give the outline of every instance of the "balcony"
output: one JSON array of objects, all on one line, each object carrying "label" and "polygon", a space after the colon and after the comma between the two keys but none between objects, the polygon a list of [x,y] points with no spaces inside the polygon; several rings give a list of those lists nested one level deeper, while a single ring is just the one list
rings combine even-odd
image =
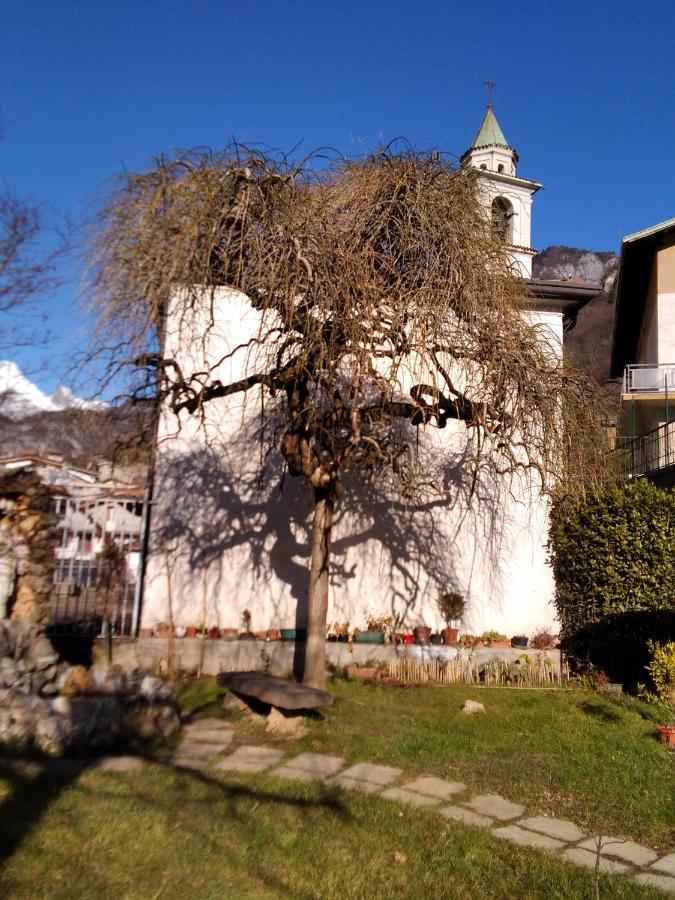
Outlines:
[{"label": "balcony", "polygon": [[650,394],[666,394],[671,393],[675,395],[675,363],[669,364],[638,364],[626,366],[624,370],[623,395]]},{"label": "balcony", "polygon": [[675,422],[669,422],[642,436],[630,437],[616,437],[616,458],[620,471],[628,477],[649,476],[661,483],[672,483],[675,478]]}]

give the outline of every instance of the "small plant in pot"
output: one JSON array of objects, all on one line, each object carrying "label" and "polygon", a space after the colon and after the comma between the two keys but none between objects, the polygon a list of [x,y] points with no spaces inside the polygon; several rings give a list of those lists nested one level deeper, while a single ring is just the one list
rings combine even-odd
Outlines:
[{"label": "small plant in pot", "polygon": [[256,640],[255,634],[252,633],[251,628],[252,617],[249,610],[245,609],[242,615],[242,619],[245,630],[239,634],[239,640]]},{"label": "small plant in pot", "polygon": [[432,628],[422,625],[413,627],[413,633],[414,643],[420,645],[429,645],[432,632]]},{"label": "small plant in pot", "polygon": [[508,647],[512,645],[507,636],[495,630],[489,630],[484,632],[481,638],[483,645],[490,647]]},{"label": "small plant in pot", "polygon": [[164,622],[160,622],[155,625],[154,630],[154,636],[161,638],[168,638],[170,629],[168,623]]},{"label": "small plant in pot", "polygon": [[379,617],[368,616],[367,621],[367,630],[359,632],[355,639],[356,643],[364,643],[383,644],[385,637],[385,631],[391,626],[392,618],[383,616]]},{"label": "small plant in pot", "polygon": [[648,640],[647,645],[652,660],[646,667],[650,675],[656,700],[660,701],[668,711],[669,722],[657,725],[657,732],[660,740],[668,744],[671,749],[675,749],[675,640],[662,644]]},{"label": "small plant in pot", "polygon": [[458,628],[452,626],[452,623],[462,618],[465,610],[465,601],[461,593],[454,591],[441,593],[437,601],[438,607],[441,614],[446,623],[446,628],[441,632],[442,642],[447,645],[456,645],[458,637]]}]

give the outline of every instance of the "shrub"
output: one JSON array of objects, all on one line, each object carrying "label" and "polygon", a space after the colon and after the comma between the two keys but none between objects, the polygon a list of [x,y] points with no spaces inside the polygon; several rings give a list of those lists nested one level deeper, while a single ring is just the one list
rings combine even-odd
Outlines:
[{"label": "shrub", "polygon": [[590,624],[601,621],[607,616],[630,612],[672,609],[672,598],[675,594],[675,492],[655,487],[644,478],[624,485],[610,485],[590,499],[565,499],[554,504],[549,544],[549,559],[553,566],[556,584],[555,602],[564,638]]},{"label": "shrub", "polygon": [[553,649],[555,646],[556,640],[554,635],[546,629],[540,629],[532,635],[529,641],[529,645],[534,649],[541,650]]},{"label": "shrub", "polygon": [[661,701],[675,707],[674,697],[675,691],[675,640],[664,644],[660,644],[649,640],[648,647],[651,657],[650,663],[646,667],[650,675],[654,692]]},{"label": "shrub", "polygon": [[648,640],[675,640],[675,613],[672,599],[675,593],[675,492],[655,487],[644,478],[621,485],[610,485],[586,500],[567,498],[554,504],[548,550],[556,581],[555,603],[561,624],[561,646],[579,667],[593,666],[607,673],[611,680],[632,686],[644,678],[644,669],[649,663]]}]

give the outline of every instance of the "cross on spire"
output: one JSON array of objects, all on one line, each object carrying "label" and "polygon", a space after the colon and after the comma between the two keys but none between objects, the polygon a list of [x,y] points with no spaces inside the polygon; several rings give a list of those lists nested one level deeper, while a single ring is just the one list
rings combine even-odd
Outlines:
[{"label": "cross on spire", "polygon": [[492,106],[492,94],[493,90],[496,86],[496,82],[492,78],[488,78],[488,79],[482,83],[487,87],[488,93],[488,106]]}]

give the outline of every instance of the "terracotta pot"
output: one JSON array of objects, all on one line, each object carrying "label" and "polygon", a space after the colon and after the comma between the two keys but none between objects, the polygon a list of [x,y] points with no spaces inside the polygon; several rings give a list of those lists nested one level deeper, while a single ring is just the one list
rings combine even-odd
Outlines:
[{"label": "terracotta pot", "polygon": [[280,640],[280,634],[279,630],[275,629],[268,629],[266,633],[266,641],[276,641]]},{"label": "terracotta pot", "polygon": [[442,637],[442,641],[444,645],[456,645],[458,638],[458,628],[444,628],[441,633]]},{"label": "terracotta pot", "polygon": [[424,645],[428,645],[430,642],[432,630],[428,627],[424,626],[418,626],[413,629],[414,643]]},{"label": "terracotta pot", "polygon": [[197,634],[197,628],[194,626],[188,626],[186,629],[186,637],[189,638],[196,638]]},{"label": "terracotta pot", "polygon": [[378,678],[378,669],[374,667],[368,667],[348,666],[346,669],[346,673],[348,677],[362,680],[372,680]]},{"label": "terracotta pot", "polygon": [[220,638],[220,629],[216,627],[208,629],[207,635],[208,639],[212,640],[216,640]]},{"label": "terracotta pot", "polygon": [[232,641],[237,640],[238,636],[238,629],[234,628],[225,628],[221,630],[221,639],[228,641]]},{"label": "terracotta pot", "polygon": [[494,641],[490,642],[489,646],[497,648],[511,648],[512,644],[510,640],[506,640]]},{"label": "terracotta pot", "polygon": [[154,636],[161,639],[167,639],[169,636],[169,628],[159,628],[154,630]]},{"label": "terracotta pot", "polygon": [[154,632],[152,628],[141,628],[140,631],[140,637],[143,638],[148,638],[152,637]]},{"label": "terracotta pot", "polygon": [[675,749],[675,723],[664,725],[657,725],[657,731],[660,741],[668,744],[669,748]]}]

